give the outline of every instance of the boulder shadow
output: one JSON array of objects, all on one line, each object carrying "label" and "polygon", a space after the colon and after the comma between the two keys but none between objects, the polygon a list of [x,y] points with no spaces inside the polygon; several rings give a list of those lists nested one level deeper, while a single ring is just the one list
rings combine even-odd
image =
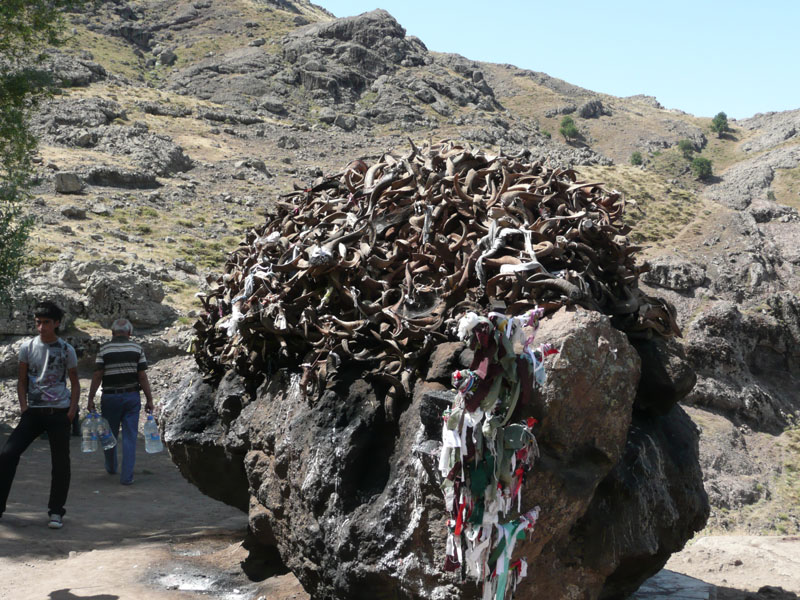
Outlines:
[{"label": "boulder shadow", "polygon": [[119,596],[111,594],[100,594],[87,596],[77,595],[71,592],[69,588],[52,591],[48,596],[49,600],[119,600]]}]

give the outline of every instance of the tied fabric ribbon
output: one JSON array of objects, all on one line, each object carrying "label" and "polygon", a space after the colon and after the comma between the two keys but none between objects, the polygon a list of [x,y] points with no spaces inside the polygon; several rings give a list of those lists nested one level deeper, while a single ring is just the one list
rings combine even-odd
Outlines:
[{"label": "tied fabric ribbon", "polygon": [[[443,478],[442,488],[449,517],[445,570],[456,570],[464,564],[468,575],[482,582],[485,600],[501,600],[507,598],[527,572],[527,564],[524,559],[511,560],[515,544],[531,529],[538,516],[539,507],[525,513],[521,513],[522,493],[526,477],[539,454],[533,430],[539,424],[536,418],[524,414],[531,409],[530,396],[545,383],[544,358],[559,353],[551,344],[543,344],[534,350],[535,335],[545,311],[538,307],[520,316],[512,317],[493,311],[485,317],[470,312],[458,322],[458,337],[468,343],[475,354],[470,368],[453,371],[450,382],[457,393],[452,405],[443,415],[442,446],[439,468]],[[506,521],[514,509],[519,517]]]},{"label": "tied fabric ribbon", "polygon": [[474,387],[478,378],[476,372],[469,370],[458,370],[453,372],[451,380],[453,385],[460,394],[466,394],[471,391]]}]

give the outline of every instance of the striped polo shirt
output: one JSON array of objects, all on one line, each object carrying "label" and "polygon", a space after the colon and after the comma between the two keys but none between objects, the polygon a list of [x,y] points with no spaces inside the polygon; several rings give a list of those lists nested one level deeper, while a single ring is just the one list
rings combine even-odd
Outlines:
[{"label": "striped polo shirt", "polygon": [[113,337],[111,341],[102,345],[96,358],[95,370],[103,370],[102,384],[104,393],[110,392],[116,389],[123,389],[130,388],[134,390],[138,389],[138,372],[147,369],[147,363],[144,352],[140,345],[123,336]]}]

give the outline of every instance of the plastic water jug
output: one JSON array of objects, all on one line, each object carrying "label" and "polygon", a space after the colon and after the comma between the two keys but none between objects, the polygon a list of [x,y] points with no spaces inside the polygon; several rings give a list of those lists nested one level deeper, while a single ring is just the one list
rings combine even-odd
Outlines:
[{"label": "plastic water jug", "polygon": [[163,451],[163,443],[160,437],[157,424],[153,416],[154,415],[148,415],[145,423],[143,429],[145,440],[145,449],[147,453],[155,453]]},{"label": "plastic water jug", "polygon": [[99,414],[95,413],[95,417],[97,424],[97,433],[99,441],[105,451],[106,450],[116,447],[117,441],[111,430],[110,426],[107,420]]},{"label": "plastic water jug", "polygon": [[81,432],[82,438],[81,449],[84,453],[97,451],[98,445],[98,439],[96,429],[96,422],[91,412],[83,420],[81,427]]}]

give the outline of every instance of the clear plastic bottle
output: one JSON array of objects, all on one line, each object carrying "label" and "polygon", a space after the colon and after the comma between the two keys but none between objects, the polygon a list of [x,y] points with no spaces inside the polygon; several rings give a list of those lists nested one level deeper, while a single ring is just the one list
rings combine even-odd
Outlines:
[{"label": "clear plastic bottle", "polygon": [[92,437],[96,444],[99,449],[100,447],[98,427],[99,429],[99,416],[96,412],[92,413],[91,430]]},{"label": "clear plastic bottle", "polygon": [[117,441],[111,430],[109,423],[102,415],[95,413],[95,415],[98,439],[104,450],[106,450],[116,447]]},{"label": "clear plastic bottle", "polygon": [[152,414],[149,414],[144,425],[143,430],[145,441],[145,449],[147,453],[155,453],[163,451],[163,443],[160,437],[157,424]]},{"label": "clear plastic bottle", "polygon": [[89,413],[83,420],[81,427],[82,442],[81,447],[82,452],[87,453],[96,451],[98,447],[98,441],[93,413]]}]

